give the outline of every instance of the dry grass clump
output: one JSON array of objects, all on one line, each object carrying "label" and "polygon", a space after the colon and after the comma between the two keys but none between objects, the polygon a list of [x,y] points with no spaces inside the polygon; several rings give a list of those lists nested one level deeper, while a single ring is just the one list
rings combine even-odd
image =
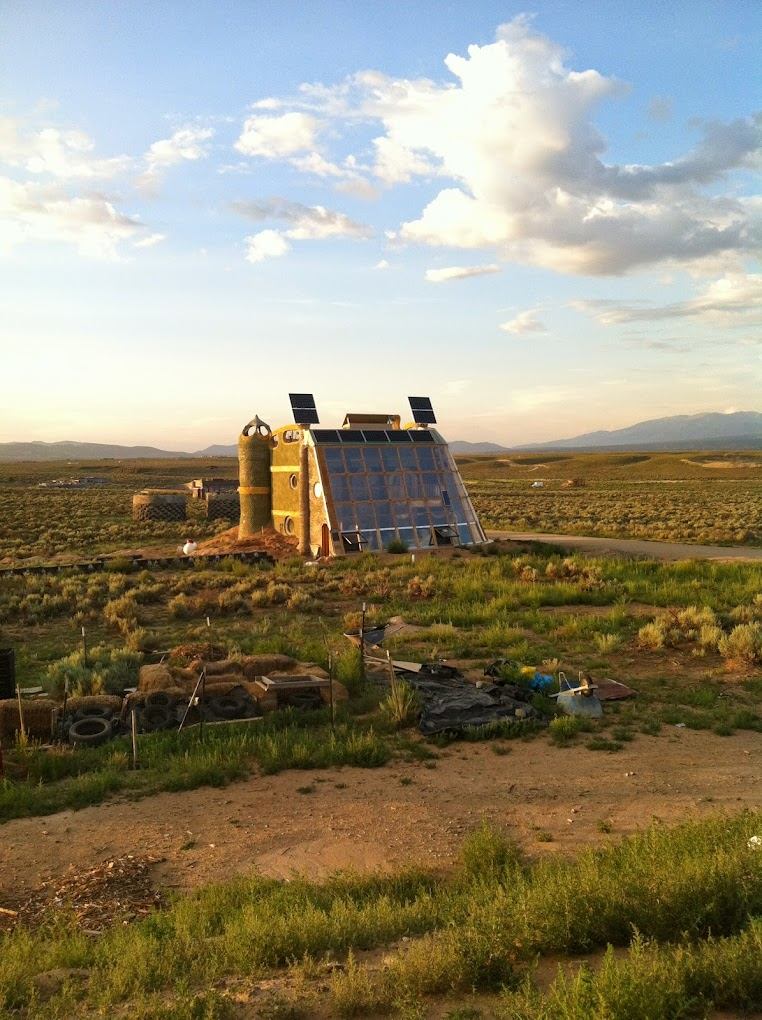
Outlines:
[{"label": "dry grass clump", "polygon": [[429,599],[435,596],[436,592],[436,581],[433,574],[429,574],[426,578],[416,575],[409,580],[407,587],[407,594],[412,599]]},{"label": "dry grass clump", "polygon": [[[691,642],[695,643],[694,654],[703,654],[709,651],[718,652],[729,665],[747,665],[762,661],[762,623],[754,622],[739,623],[726,632],[714,611],[709,607],[690,606],[681,610],[674,610],[642,626],[638,631],[637,640],[639,647],[645,650],[655,651],[667,647],[673,648]],[[736,619],[745,615],[738,612],[739,607],[729,615]]]}]

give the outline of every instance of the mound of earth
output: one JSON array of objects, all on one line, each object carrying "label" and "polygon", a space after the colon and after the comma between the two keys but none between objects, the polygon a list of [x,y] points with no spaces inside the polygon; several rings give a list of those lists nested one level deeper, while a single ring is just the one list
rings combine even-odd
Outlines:
[{"label": "mound of earth", "polygon": [[297,538],[286,536],[270,528],[263,529],[262,533],[254,537],[240,541],[238,537],[238,525],[198,544],[195,555],[263,551],[277,559],[286,558],[297,554]]}]

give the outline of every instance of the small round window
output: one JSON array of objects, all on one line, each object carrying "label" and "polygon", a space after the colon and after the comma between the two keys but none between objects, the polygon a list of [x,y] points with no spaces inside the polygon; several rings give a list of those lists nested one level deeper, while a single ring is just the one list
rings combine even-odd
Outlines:
[{"label": "small round window", "polygon": [[313,492],[314,496],[318,499],[322,498],[323,494],[323,488],[321,482],[316,482],[313,488]]},{"label": "small round window", "polygon": [[285,517],[283,527],[286,534],[290,535],[294,534],[294,521],[292,517],[288,516]]},{"label": "small round window", "polygon": [[298,485],[298,475],[294,473],[289,476],[289,484],[291,489],[297,489]]}]

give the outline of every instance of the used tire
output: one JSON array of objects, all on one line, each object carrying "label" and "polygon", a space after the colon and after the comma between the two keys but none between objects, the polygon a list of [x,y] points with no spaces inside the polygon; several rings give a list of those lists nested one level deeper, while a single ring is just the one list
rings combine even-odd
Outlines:
[{"label": "used tire", "polygon": [[245,704],[242,699],[233,695],[225,695],[212,698],[209,702],[209,707],[213,713],[222,719],[230,719],[239,718],[245,710]]},{"label": "used tire", "polygon": [[74,745],[96,746],[108,740],[112,734],[111,723],[106,719],[93,716],[76,720],[70,727],[68,733],[69,742]]},{"label": "used tire", "polygon": [[169,726],[174,724],[174,717],[166,707],[159,705],[145,705],[139,717],[140,724],[143,731],[155,731],[167,728]]},{"label": "used tire", "polygon": [[323,703],[319,691],[315,690],[307,690],[303,691],[294,691],[288,693],[288,704],[297,709],[313,709],[321,707]]},{"label": "used tire", "polygon": [[86,706],[80,707],[75,713],[75,720],[82,720],[90,718],[106,719],[110,719],[113,713],[110,707],[99,705]]},{"label": "used tire", "polygon": [[149,707],[158,707],[169,708],[175,706],[175,698],[167,692],[159,690],[148,693],[145,698],[145,705]]}]

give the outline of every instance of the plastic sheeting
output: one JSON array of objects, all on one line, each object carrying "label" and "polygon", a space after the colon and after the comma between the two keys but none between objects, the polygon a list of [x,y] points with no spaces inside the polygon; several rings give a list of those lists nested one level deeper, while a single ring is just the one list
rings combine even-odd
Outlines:
[{"label": "plastic sheeting", "polygon": [[422,733],[429,735],[444,732],[461,732],[465,729],[482,726],[503,720],[523,720],[535,718],[537,713],[526,701],[531,694],[514,685],[485,682],[478,686],[465,680],[458,671],[450,667],[424,665],[417,671],[395,668],[395,673],[417,691],[422,705],[419,727]]}]

